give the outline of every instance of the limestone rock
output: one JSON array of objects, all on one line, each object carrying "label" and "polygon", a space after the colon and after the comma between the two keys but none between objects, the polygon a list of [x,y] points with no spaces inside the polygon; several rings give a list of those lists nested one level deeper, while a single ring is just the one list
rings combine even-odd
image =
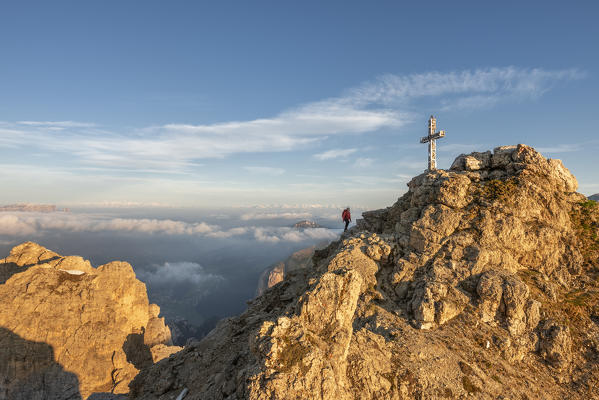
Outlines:
[{"label": "limestone rock", "polygon": [[553,365],[559,369],[567,369],[572,361],[572,342],[569,327],[552,320],[545,321],[540,329],[540,337],[539,350],[542,357]]},{"label": "limestone rock", "polygon": [[282,281],[283,281],[285,273],[285,262],[280,262],[264,270],[260,276],[258,286],[256,291],[256,295],[260,295],[267,289],[273,286]]},{"label": "limestone rock", "polygon": [[557,160],[548,160],[528,146],[518,145],[458,157],[450,170],[427,171],[408,182],[409,191],[388,208],[364,213],[357,226],[324,249],[315,251],[309,266],[286,274],[286,278],[252,301],[242,315],[221,321],[210,335],[166,360],[143,369],[131,383],[130,399],[172,399],[186,387],[192,399],[358,399],[515,398],[580,399],[595,398],[599,380],[599,208],[576,191],[576,178]]},{"label": "limestone rock", "polygon": [[285,275],[297,270],[309,267],[311,264],[313,255],[316,247],[312,246],[293,253],[292,255],[285,260],[277,263],[272,266],[265,269],[260,276],[256,292],[257,296],[261,295],[266,290],[282,281],[285,277]]},{"label": "limestone rock", "polygon": [[14,248],[7,258],[0,260],[0,269],[4,273],[0,290],[0,339],[3,343],[0,352],[0,399],[68,399],[85,398],[94,392],[127,393],[127,385],[140,368],[168,355],[178,348],[164,346],[170,343],[170,332],[160,317],[158,306],[149,304],[144,283],[137,280],[130,264],[115,261],[94,269],[88,261],[76,256],[64,257],[32,242],[27,242]]}]

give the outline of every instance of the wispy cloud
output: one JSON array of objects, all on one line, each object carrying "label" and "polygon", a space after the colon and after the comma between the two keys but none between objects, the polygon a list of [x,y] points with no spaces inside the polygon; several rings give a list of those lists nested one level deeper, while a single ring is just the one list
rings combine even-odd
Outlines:
[{"label": "wispy cloud", "polygon": [[252,173],[263,175],[275,176],[279,176],[285,173],[285,170],[281,168],[272,167],[254,166],[245,166],[244,169]]},{"label": "wispy cloud", "polygon": [[[347,91],[341,95],[287,109],[271,117],[242,121],[229,121],[212,124],[186,124],[174,123],[137,129],[130,132],[109,132],[92,123],[71,121],[20,121],[12,123],[0,123],[0,147],[33,150],[66,158],[80,166],[103,168],[118,168],[138,171],[158,170],[178,173],[199,168],[199,159],[218,158],[240,153],[283,152],[316,145],[331,136],[365,134],[386,128],[397,130],[416,117],[410,110],[413,102],[425,97],[446,109],[457,109],[487,107],[504,100],[534,98],[540,96],[559,82],[583,78],[585,73],[575,69],[553,71],[512,67],[448,72],[435,72],[406,75],[385,75]],[[356,149],[334,149],[314,155],[319,160],[333,159],[353,153]]]},{"label": "wispy cloud", "polygon": [[345,158],[358,151],[354,148],[349,149],[333,149],[326,151],[322,153],[315,154],[314,157],[315,158],[322,161],[325,160],[340,158]]},{"label": "wispy cloud", "polygon": [[453,99],[446,99],[441,102],[442,106],[440,110],[445,111],[472,110],[476,109],[489,108],[495,105],[506,97],[506,94],[495,93],[491,95],[477,95],[460,97]]},{"label": "wispy cloud", "polygon": [[370,158],[359,158],[354,162],[354,166],[360,168],[364,168],[372,166],[374,159]]},{"label": "wispy cloud", "polygon": [[[448,107],[452,104],[459,104],[459,100],[472,99],[473,106],[478,95],[478,100],[489,104],[489,98],[496,99],[515,96],[522,97],[535,97],[541,95],[554,86],[556,82],[584,78],[585,72],[575,69],[558,70],[550,71],[537,68],[530,69],[510,66],[471,70],[457,71],[445,73],[437,72],[432,72],[402,76],[394,75],[384,75],[372,83],[367,83],[358,88],[350,90],[350,97],[362,104],[374,103],[393,104],[412,98],[431,97],[439,97]],[[452,99],[443,98],[452,95]]]},{"label": "wispy cloud", "polygon": [[17,124],[20,125],[33,126],[40,127],[44,127],[52,129],[79,128],[89,128],[98,126],[94,123],[80,122],[74,121],[18,121]]}]

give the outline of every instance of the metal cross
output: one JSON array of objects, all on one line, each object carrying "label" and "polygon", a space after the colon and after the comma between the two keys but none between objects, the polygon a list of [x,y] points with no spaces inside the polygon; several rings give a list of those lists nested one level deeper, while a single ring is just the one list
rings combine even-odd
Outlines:
[{"label": "metal cross", "polygon": [[428,152],[429,156],[428,165],[428,170],[431,171],[436,170],[436,140],[445,137],[445,131],[441,130],[435,133],[436,127],[436,119],[431,115],[428,122],[428,136],[423,137],[420,139],[420,143],[429,143]]}]

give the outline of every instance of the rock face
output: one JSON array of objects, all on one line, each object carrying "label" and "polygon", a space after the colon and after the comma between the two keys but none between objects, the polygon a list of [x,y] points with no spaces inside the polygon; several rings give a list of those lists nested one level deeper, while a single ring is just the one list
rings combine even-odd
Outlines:
[{"label": "rock face", "polygon": [[136,279],[131,265],[123,262],[112,262],[94,269],[88,261],[76,256],[63,257],[32,242],[16,246],[5,259],[0,260],[0,399],[82,399],[95,392],[123,393],[128,391],[128,384],[142,366],[148,366],[180,349],[170,345],[170,331],[159,316],[160,308],[148,302],[145,285]]},{"label": "rock face", "polygon": [[298,251],[294,253],[284,261],[279,262],[263,271],[259,279],[256,294],[258,297],[269,288],[284,280],[286,274],[296,270],[312,266],[312,257],[316,247],[312,246]]},{"label": "rock face", "polygon": [[344,238],[315,253],[312,268],[299,269],[249,304],[247,311],[237,317],[222,321],[205,339],[140,372],[131,383],[130,399],[172,399],[186,387],[189,399],[425,399],[472,397],[482,399],[598,399],[599,375],[599,207],[576,192],[578,182],[558,160],[548,160],[528,146],[518,145],[458,157],[449,171],[439,170],[415,177],[408,185],[410,190],[389,208],[370,212]]}]

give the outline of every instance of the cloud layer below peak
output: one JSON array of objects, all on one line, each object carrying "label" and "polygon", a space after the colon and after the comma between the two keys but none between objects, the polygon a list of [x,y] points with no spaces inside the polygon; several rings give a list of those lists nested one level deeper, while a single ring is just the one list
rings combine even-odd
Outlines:
[{"label": "cloud layer below peak", "polygon": [[[50,232],[117,232],[131,234],[160,235],[177,235],[194,236],[217,239],[242,238],[271,243],[286,242],[300,242],[310,240],[331,240],[336,239],[338,235],[335,231],[324,228],[317,228],[301,230],[288,227],[243,226],[227,228],[203,222],[189,222],[167,219],[129,218],[109,218],[90,214],[1,212],[0,217],[0,235],[4,235],[17,238],[35,236],[41,236]],[[276,214],[242,216],[242,220],[263,219],[274,219]],[[285,213],[276,216],[278,218],[291,218],[291,214]],[[307,214],[296,214],[292,217],[307,216]]]}]

